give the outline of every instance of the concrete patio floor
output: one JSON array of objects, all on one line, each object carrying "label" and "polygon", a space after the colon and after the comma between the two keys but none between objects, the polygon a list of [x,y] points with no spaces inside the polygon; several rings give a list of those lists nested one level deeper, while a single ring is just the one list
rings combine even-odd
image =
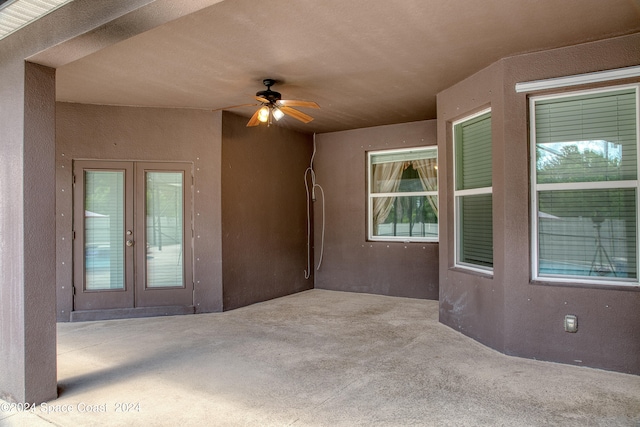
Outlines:
[{"label": "concrete patio floor", "polygon": [[29,412],[7,411],[7,404],[1,401],[0,426],[411,426],[640,426],[640,377],[606,371],[510,357],[498,353],[438,323],[438,302],[430,301],[328,291],[313,290],[224,313],[58,324],[58,366],[59,398]]}]

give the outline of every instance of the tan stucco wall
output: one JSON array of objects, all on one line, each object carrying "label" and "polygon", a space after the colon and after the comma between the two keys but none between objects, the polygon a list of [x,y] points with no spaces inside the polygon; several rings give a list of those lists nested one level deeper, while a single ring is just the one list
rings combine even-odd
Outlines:
[{"label": "tan stucco wall", "polygon": [[221,187],[220,172],[222,140],[221,135],[222,114],[196,110],[119,107],[58,103],[56,110],[56,207],[57,317],[59,321],[68,321],[72,305],[72,173],[74,160],[108,160],[188,162],[193,164],[194,176],[194,305],[197,312],[222,311],[221,228],[221,212],[220,207]]},{"label": "tan stucco wall", "polygon": [[394,296],[433,299],[438,299],[438,242],[384,242],[367,240],[367,186],[366,167],[368,151],[436,145],[436,120],[431,120],[322,134],[317,136],[317,153],[315,159],[317,183],[323,188],[326,200],[322,200],[318,192],[318,201],[314,204],[316,265],[320,262],[322,203],[325,202],[325,231],[324,254],[321,267],[316,273],[316,288],[378,294]]},{"label": "tan stucco wall", "polygon": [[275,126],[246,127],[247,118],[225,112],[223,116],[222,181],[223,285],[224,310],[231,309],[313,288],[314,278],[305,279],[307,230],[306,209],[306,196],[303,177],[312,153],[312,136]]},{"label": "tan stucco wall", "polygon": [[[440,262],[440,321],[482,342],[508,354],[640,374],[640,293],[637,287],[631,288],[584,285],[580,283],[558,284],[532,283],[530,258],[528,93],[515,93],[515,83],[625,67],[640,64],[640,34],[504,59],[444,91],[438,95],[438,143],[440,151],[440,182],[441,200],[447,196],[447,203],[441,205],[441,226],[449,237],[441,243]],[[453,268],[453,163],[451,122],[486,106],[492,107],[493,170],[494,277],[487,277]],[[564,332],[563,323],[565,313],[578,315],[579,331],[574,334]],[[599,86],[621,83],[607,82]],[[574,87],[566,90],[581,89],[585,87]]]}]

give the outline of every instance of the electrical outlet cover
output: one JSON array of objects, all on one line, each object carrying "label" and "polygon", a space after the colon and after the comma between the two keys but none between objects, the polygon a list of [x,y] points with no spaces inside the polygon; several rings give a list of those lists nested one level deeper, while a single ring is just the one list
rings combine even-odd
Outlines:
[{"label": "electrical outlet cover", "polygon": [[573,333],[577,332],[578,325],[577,316],[573,315],[567,315],[565,316],[564,325],[565,331]]}]

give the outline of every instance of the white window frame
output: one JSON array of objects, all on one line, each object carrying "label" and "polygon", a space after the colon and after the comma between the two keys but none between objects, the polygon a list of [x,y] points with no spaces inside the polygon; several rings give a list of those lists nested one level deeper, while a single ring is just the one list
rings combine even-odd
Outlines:
[{"label": "white window frame", "polygon": [[[460,199],[465,196],[492,194],[492,187],[487,187],[464,190],[456,190],[457,186],[456,179],[457,175],[456,166],[457,161],[456,144],[456,126],[460,124],[476,118],[485,114],[493,112],[490,107],[452,122],[452,132],[453,138],[452,142],[453,150],[453,160],[454,218],[454,267],[486,274],[493,276],[493,267],[482,266],[461,261],[460,234],[461,229],[460,216]],[[493,149],[490,157],[493,159]]]},{"label": "white window frame", "polygon": [[[636,126],[637,174],[640,175],[640,84],[629,84],[586,90],[581,90],[557,94],[533,96],[529,98],[530,122],[530,172],[531,200],[530,209],[531,231],[531,261],[532,281],[548,282],[561,284],[578,282],[584,284],[626,286],[639,286],[639,278],[631,279],[605,277],[601,279],[582,276],[552,275],[539,275],[538,202],[538,195],[539,191],[562,190],[588,190],[636,188],[636,231],[640,232],[639,191],[639,180],[601,181],[589,182],[553,183],[537,184],[536,131],[536,121],[535,110],[536,102],[546,100],[567,98],[590,94],[604,93],[632,88],[636,89]],[[640,278],[640,234],[639,232],[636,239],[636,268],[637,274]]]},{"label": "white window frame", "polygon": [[[437,145],[432,146],[426,146],[406,148],[371,151],[367,152],[367,225],[367,241],[398,242],[410,243],[413,242],[439,242],[439,218],[438,221],[438,236],[434,238],[430,237],[410,236],[378,236],[374,235],[373,212],[373,202],[374,198],[390,197],[427,196],[434,196],[438,198],[439,205],[439,198],[438,191],[403,192],[387,193],[373,193],[372,182],[372,168],[371,157],[380,154],[401,154],[405,152],[426,151],[434,151],[436,155],[435,158],[439,163]],[[438,176],[438,188],[439,190],[439,174]]]},{"label": "white window frame", "polygon": [[568,76],[540,80],[516,83],[515,90],[518,93],[570,87],[570,86],[599,83],[630,78],[640,77],[640,66],[631,66],[627,67]]}]

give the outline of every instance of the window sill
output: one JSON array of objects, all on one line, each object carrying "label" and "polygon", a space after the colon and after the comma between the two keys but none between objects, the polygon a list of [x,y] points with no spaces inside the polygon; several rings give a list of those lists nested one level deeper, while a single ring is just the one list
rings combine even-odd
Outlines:
[{"label": "window sill", "polygon": [[582,282],[578,280],[574,281],[558,281],[551,279],[544,279],[538,278],[530,281],[530,285],[539,286],[566,287],[573,288],[580,288],[604,290],[629,291],[640,291],[640,283],[634,282],[604,282],[600,283],[590,282]]},{"label": "window sill", "polygon": [[369,243],[385,243],[408,244],[424,244],[428,243],[437,244],[440,242],[437,240],[412,240],[390,239],[367,239],[366,242]]},{"label": "window sill", "polygon": [[455,265],[449,268],[449,270],[452,271],[464,273],[486,278],[493,280],[494,276],[493,270],[486,270],[479,268],[475,268],[470,266],[460,265]]}]

